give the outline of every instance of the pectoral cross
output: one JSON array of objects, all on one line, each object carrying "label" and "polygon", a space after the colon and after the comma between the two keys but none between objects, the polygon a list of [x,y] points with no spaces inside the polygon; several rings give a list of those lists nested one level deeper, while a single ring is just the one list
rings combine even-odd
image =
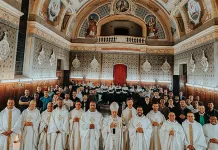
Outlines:
[{"label": "pectoral cross", "polygon": [[91,124],[94,124],[95,122],[95,118],[91,117],[90,120]]},{"label": "pectoral cross", "polygon": [[48,123],[50,122],[50,117],[49,115],[47,119]]},{"label": "pectoral cross", "polygon": [[142,128],[142,124],[140,122],[137,124],[137,128],[138,127]]},{"label": "pectoral cross", "polygon": [[58,120],[61,120],[63,118],[59,113],[58,118]]},{"label": "pectoral cross", "polygon": [[27,118],[27,122],[31,122],[32,118],[33,117],[29,116]]}]

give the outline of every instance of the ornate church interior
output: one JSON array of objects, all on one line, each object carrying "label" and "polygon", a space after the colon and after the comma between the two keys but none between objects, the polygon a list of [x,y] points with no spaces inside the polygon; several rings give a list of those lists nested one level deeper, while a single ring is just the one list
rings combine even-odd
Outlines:
[{"label": "ornate church interior", "polygon": [[[101,95],[98,100],[102,100],[102,94],[104,89],[99,88],[103,85],[108,87],[112,84],[114,86],[125,85],[130,89],[139,88],[145,91],[157,89],[163,92],[164,89],[172,91],[174,96],[178,96],[182,92],[186,98],[191,95],[207,105],[208,102],[212,102],[217,109],[218,107],[218,66],[218,16],[218,0],[0,0],[0,110],[3,110],[7,105],[8,98],[13,98],[15,101],[15,106],[19,107],[19,100],[27,88],[32,96],[36,92],[37,87],[41,87],[42,91],[55,86],[67,87],[70,85],[82,86],[92,90]],[[106,100],[105,104],[110,104]]]},{"label": "ornate church interior", "polygon": [[[134,85],[139,84],[148,86],[159,85],[177,92],[181,90],[187,95],[199,95],[202,101],[213,101],[217,107],[218,103],[215,101],[218,97],[218,68],[214,66],[218,64],[217,34],[218,30],[217,25],[218,10],[217,9],[217,1],[213,0],[133,0],[118,1],[114,0],[31,0],[24,1],[20,0],[4,0],[0,2],[1,19],[0,17],[0,81],[0,93],[1,109],[5,106],[8,98],[14,96],[16,100],[22,95],[25,89],[29,89],[32,94],[38,85],[44,88],[56,85],[67,85],[72,81],[88,83],[90,81],[96,85],[104,83],[108,85],[115,81],[115,75],[122,80],[116,79],[115,85],[120,82],[121,84]],[[116,66],[125,68],[121,78],[115,72]]]}]

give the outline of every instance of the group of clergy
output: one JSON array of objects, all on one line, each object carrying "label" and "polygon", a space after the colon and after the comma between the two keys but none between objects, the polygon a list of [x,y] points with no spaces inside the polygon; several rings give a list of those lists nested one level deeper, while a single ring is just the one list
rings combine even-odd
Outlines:
[{"label": "group of clergy", "polygon": [[143,114],[143,108],[139,105],[136,110],[133,106],[133,99],[127,99],[127,107],[122,112],[122,117],[118,116],[119,105],[115,102],[110,104],[111,115],[107,117],[103,118],[102,114],[96,110],[96,102],[91,100],[89,108],[85,113],[81,107],[81,102],[77,101],[74,109],[69,112],[63,105],[63,99],[58,99],[57,106],[53,111],[53,103],[48,103],[47,108],[41,115],[36,106],[36,101],[31,101],[28,108],[24,110],[21,115],[19,110],[14,106],[14,99],[8,99],[7,106],[0,114],[0,150],[13,150],[13,145],[15,137],[19,134],[20,142],[20,150],[101,150],[100,146],[102,145],[104,150],[185,150],[218,150],[218,126],[216,116],[210,116],[210,123],[203,126],[194,120],[194,115],[191,111],[187,115],[187,119],[180,125],[175,119],[175,115],[172,111],[168,116],[168,121],[158,110],[159,106],[156,102],[152,104],[152,109],[145,117]]}]

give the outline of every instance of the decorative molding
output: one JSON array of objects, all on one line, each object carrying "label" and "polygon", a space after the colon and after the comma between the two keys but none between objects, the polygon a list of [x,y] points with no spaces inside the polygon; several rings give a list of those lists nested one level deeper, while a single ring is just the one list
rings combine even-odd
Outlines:
[{"label": "decorative molding", "polygon": [[211,27],[210,27],[207,29],[187,39],[186,40],[179,43],[174,46],[173,46],[175,50],[175,54],[181,53],[188,50],[189,49],[195,46],[200,45],[207,42],[215,39],[218,38],[218,25],[216,25]]},{"label": "decorative molding", "polygon": [[0,42],[0,62],[3,61],[8,58],[8,57],[10,53],[10,48],[9,43],[7,37],[7,32],[4,32],[4,34],[3,38]]},{"label": "decorative molding", "polygon": [[[157,46],[139,45],[132,44],[118,43],[111,43],[109,44],[96,44],[97,50],[98,51],[110,52],[114,52],[116,49],[116,52],[126,52],[141,53],[145,53],[162,54],[174,54],[174,50],[173,46]],[[87,51],[95,51],[95,45],[93,44],[89,44],[83,43],[81,46],[81,43],[71,43],[70,49],[73,51],[75,50],[82,51],[86,50]]]},{"label": "decorative molding", "polygon": [[70,42],[57,34],[44,26],[41,24],[37,22],[33,21],[28,21],[28,25],[27,32],[29,34],[33,34],[43,38],[49,41],[69,50],[70,48],[70,46],[71,42]]},{"label": "decorative molding", "polygon": [[76,69],[79,68],[81,63],[80,62],[78,58],[77,59],[77,54],[75,58],[72,62],[72,66]]},{"label": "decorative molding", "polygon": [[13,7],[7,3],[1,0],[0,3],[0,19],[3,19],[17,26],[18,28],[19,26],[20,17],[24,14],[22,12]]}]

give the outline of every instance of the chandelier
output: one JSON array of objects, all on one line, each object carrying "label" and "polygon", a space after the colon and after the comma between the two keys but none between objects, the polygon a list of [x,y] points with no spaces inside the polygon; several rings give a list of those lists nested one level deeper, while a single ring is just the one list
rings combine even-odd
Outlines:
[{"label": "chandelier", "polygon": [[81,63],[80,62],[77,57],[77,54],[75,58],[72,62],[72,65],[75,69],[79,68]]},{"label": "chandelier", "polygon": [[206,72],[208,71],[208,68],[209,64],[207,59],[205,55],[205,53],[203,50],[203,54],[201,59],[201,63],[203,71]]},{"label": "chandelier", "polygon": [[142,68],[145,72],[149,72],[151,69],[151,65],[147,59],[147,58],[146,56],[146,61],[143,63]]},{"label": "chandelier", "polygon": [[191,53],[191,57],[189,62],[189,66],[192,73],[195,71],[195,63],[193,59],[193,55]]},{"label": "chandelier", "polygon": [[161,67],[164,73],[168,73],[170,71],[171,67],[167,60],[167,58],[166,58],[164,63],[163,63],[162,67]]},{"label": "chandelier", "polygon": [[93,70],[97,70],[99,66],[99,64],[96,58],[95,59],[95,55],[93,59],[90,64],[90,65]]},{"label": "chandelier", "polygon": [[45,62],[45,53],[43,47],[38,57],[38,64],[41,65]]},{"label": "chandelier", "polygon": [[4,36],[2,40],[0,42],[0,61],[4,61],[4,60],[8,58],[6,57],[8,57],[10,53],[10,49],[9,44],[7,40],[7,32],[4,32]]},{"label": "chandelier", "polygon": [[53,52],[50,58],[50,65],[53,66],[54,65],[56,61],[56,57],[54,51]]}]

